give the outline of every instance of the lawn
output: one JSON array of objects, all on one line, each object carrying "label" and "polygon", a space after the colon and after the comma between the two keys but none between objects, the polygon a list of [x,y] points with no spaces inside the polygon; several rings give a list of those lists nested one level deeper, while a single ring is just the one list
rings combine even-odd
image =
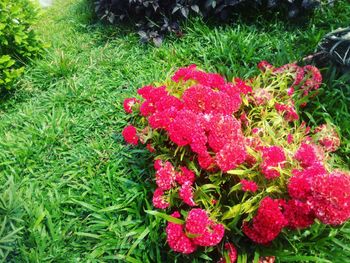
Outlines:
[{"label": "lawn", "polygon": [[[218,72],[230,79],[234,76],[249,77],[257,73],[256,64],[263,59],[277,65],[299,60],[312,53],[321,37],[327,32],[341,26],[347,26],[350,15],[350,2],[341,1],[331,8],[318,11],[306,25],[285,24],[277,18],[258,18],[253,21],[241,21],[227,26],[208,25],[199,19],[192,20],[185,25],[185,33],[182,38],[168,37],[160,48],[149,45],[140,45],[137,34],[131,29],[103,25],[95,21],[87,0],[58,0],[53,7],[43,11],[42,19],[37,27],[45,41],[50,44],[43,58],[34,62],[29,66],[17,85],[17,91],[3,97],[0,106],[0,174],[2,198],[0,204],[4,223],[0,233],[0,251],[7,255],[6,262],[194,262],[210,260],[200,255],[195,259],[170,253],[165,242],[164,221],[143,212],[153,209],[151,202],[153,184],[150,157],[145,150],[125,145],[120,133],[128,121],[124,114],[122,104],[124,99],[133,95],[136,89],[144,85],[163,79],[177,67],[194,63],[205,70]],[[319,225],[290,237],[288,248],[276,248],[279,262],[350,262],[350,224],[340,228],[332,229]],[[343,141],[335,166],[350,166],[350,85],[341,80],[335,80],[321,89],[321,93],[305,111],[305,119],[312,125],[331,120],[338,125]]]}]

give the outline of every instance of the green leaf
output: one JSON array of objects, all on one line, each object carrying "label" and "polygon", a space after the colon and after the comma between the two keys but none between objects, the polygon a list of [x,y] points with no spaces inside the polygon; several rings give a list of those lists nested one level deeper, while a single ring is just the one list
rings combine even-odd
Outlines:
[{"label": "green leaf", "polygon": [[165,213],[161,213],[157,211],[151,210],[145,210],[145,212],[151,215],[153,215],[164,219],[170,222],[178,224],[184,224],[185,222],[185,221],[174,217],[166,214]]},{"label": "green leaf", "polygon": [[247,173],[249,171],[247,170],[243,170],[233,169],[235,170],[231,170],[227,171],[228,174],[239,175],[243,175]]},{"label": "green leaf", "polygon": [[242,205],[240,204],[236,204],[235,206],[228,208],[230,209],[226,212],[224,214],[222,218],[222,220],[225,220],[233,218],[240,214],[242,207]]}]

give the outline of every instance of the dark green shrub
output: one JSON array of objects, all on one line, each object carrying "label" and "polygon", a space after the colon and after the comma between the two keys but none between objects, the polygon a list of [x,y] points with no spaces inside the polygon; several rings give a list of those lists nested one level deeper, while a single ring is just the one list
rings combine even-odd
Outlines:
[{"label": "dark green shrub", "polygon": [[152,39],[156,44],[160,44],[163,35],[168,32],[174,32],[180,34],[179,21],[186,19],[192,14],[200,15],[205,18],[212,17],[223,21],[228,20],[233,13],[242,12],[252,15],[258,11],[263,12],[284,12],[291,18],[307,14],[308,12],[312,10],[320,4],[321,0],[145,0],[95,0],[95,9],[98,17],[111,23],[119,21],[130,20],[136,23],[142,41],[147,41]]},{"label": "dark green shrub", "polygon": [[24,63],[38,55],[42,49],[42,44],[32,27],[35,22],[37,17],[38,9],[32,1],[28,0],[1,0],[0,3],[0,91],[4,89],[11,89],[15,80],[23,71]]}]

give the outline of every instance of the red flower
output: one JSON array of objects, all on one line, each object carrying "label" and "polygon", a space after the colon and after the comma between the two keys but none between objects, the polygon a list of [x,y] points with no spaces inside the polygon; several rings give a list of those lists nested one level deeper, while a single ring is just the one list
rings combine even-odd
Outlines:
[{"label": "red flower", "polygon": [[132,125],[129,125],[125,127],[122,132],[122,135],[127,143],[135,145],[139,144],[138,143],[138,139],[137,132],[136,128]]},{"label": "red flower", "polygon": [[222,171],[226,172],[230,170],[235,169],[236,167],[244,162],[246,158],[246,151],[245,146],[241,144],[238,142],[232,142],[229,144],[225,145],[223,149],[218,152],[216,156],[216,163]]},{"label": "red flower", "polygon": [[193,243],[202,246],[214,246],[218,244],[222,240],[225,230],[223,225],[215,223],[215,222],[209,219],[207,214],[204,210],[197,208],[199,209],[192,209],[189,213],[186,222],[186,231],[190,234],[194,236],[192,239]]},{"label": "red flower", "polygon": [[206,211],[202,209],[198,208],[196,208],[191,210],[188,214],[186,221],[186,231],[190,234],[198,235],[202,235],[205,233],[205,229],[209,222],[209,219]]},{"label": "red flower", "polygon": [[[168,222],[168,224],[166,228],[167,237],[167,241],[169,245],[173,251],[178,252],[185,254],[189,254],[194,252],[197,248],[197,244],[196,246],[186,235],[183,230],[183,225],[170,222]],[[175,217],[176,218],[180,218],[180,213],[178,212],[174,212],[171,216]]]},{"label": "red flower", "polygon": [[327,172],[321,163],[317,163],[303,170],[293,170],[292,172],[293,176],[289,179],[288,188],[288,192],[290,196],[294,199],[305,201],[311,196],[311,189],[312,183],[315,177],[319,176],[323,176],[327,174]]},{"label": "red flower", "polygon": [[190,206],[196,206],[196,204],[193,199],[193,193],[192,184],[190,181],[186,181],[181,187],[179,191],[179,196],[182,200],[185,203]]},{"label": "red flower", "polygon": [[265,197],[261,202],[256,215],[253,219],[252,225],[247,222],[244,222],[242,228],[243,232],[252,240],[257,243],[262,244],[267,244],[276,238],[284,227],[288,224],[288,222],[283,215],[280,209],[279,200],[274,200],[269,197]]},{"label": "red flower", "polygon": [[282,148],[277,146],[270,146],[272,147],[267,147],[263,148],[263,154],[262,159],[263,157],[263,161],[261,164],[261,168],[262,172],[265,176],[268,179],[272,179],[280,176],[280,172],[275,168],[279,167],[283,168],[284,167],[284,163],[286,159],[284,152]]},{"label": "red flower", "polygon": [[257,191],[258,189],[258,185],[253,181],[251,181],[243,179],[240,181],[242,186],[242,190],[246,192],[247,191],[253,192],[253,193]]},{"label": "red flower", "polygon": [[339,225],[350,219],[350,174],[346,174],[342,172],[337,171],[325,176],[319,176],[315,177],[312,183],[312,195],[308,200],[317,218],[321,220],[323,223],[331,225]]},{"label": "red flower", "polygon": [[299,119],[299,117],[294,106],[294,104],[292,101],[291,105],[282,104],[278,103],[275,103],[275,108],[280,114],[284,114],[284,118],[289,122],[291,122],[295,121]]},{"label": "red flower", "polygon": [[268,69],[274,69],[274,68],[269,62],[265,61],[260,61],[262,62],[259,62],[257,66],[258,66],[259,69],[263,72],[264,72]]},{"label": "red flower", "polygon": [[128,98],[126,99],[125,99],[123,104],[125,112],[128,113],[132,113],[132,109],[134,105],[140,102],[138,99],[134,98]]},{"label": "red flower", "polygon": [[156,177],[156,182],[158,187],[163,190],[169,190],[173,187],[175,186],[175,182],[176,174],[174,168],[170,162],[165,162],[162,167],[161,167],[157,170],[155,175]]},{"label": "red flower", "polygon": [[302,167],[306,168],[314,165],[314,164],[322,162],[323,158],[324,158],[323,155],[317,147],[317,146],[311,143],[309,144],[305,142],[302,142],[301,145],[295,155],[294,154],[295,159],[299,161]]},{"label": "red flower", "polygon": [[288,221],[288,227],[292,228],[293,229],[301,229],[306,228],[312,225],[314,221],[315,217],[313,212],[310,207],[307,203],[292,199],[287,202],[283,205],[284,211],[283,213],[285,217]]},{"label": "red flower", "polygon": [[182,185],[187,182],[190,182],[192,184],[195,180],[195,176],[194,172],[190,170],[185,167],[180,167],[181,172],[177,173],[176,178],[176,182],[181,185]]},{"label": "red flower", "polygon": [[246,94],[251,93],[252,91],[252,87],[248,86],[245,81],[244,81],[239,78],[235,78],[234,81],[234,83],[237,88],[241,93]]}]

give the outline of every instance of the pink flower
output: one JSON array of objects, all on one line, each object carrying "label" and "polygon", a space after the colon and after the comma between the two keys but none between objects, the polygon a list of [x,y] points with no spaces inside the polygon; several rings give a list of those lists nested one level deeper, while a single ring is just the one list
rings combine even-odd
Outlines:
[{"label": "pink flower", "polygon": [[312,225],[314,221],[315,217],[313,212],[309,205],[305,202],[302,202],[298,200],[293,199],[286,202],[283,206],[284,210],[283,214],[288,221],[288,227],[294,229],[301,229],[306,228]]},{"label": "pink flower", "polygon": [[253,193],[257,191],[258,190],[258,186],[254,181],[244,180],[246,179],[241,179],[242,190],[246,192],[247,191],[253,192]]},{"label": "pink flower", "polygon": [[129,125],[125,127],[122,132],[122,135],[127,143],[135,145],[139,144],[138,143],[138,139],[137,132],[136,128],[132,125]]},{"label": "pink flower", "polygon": [[214,221],[210,220],[207,214],[204,210],[197,208],[199,209],[193,209],[190,211],[186,220],[186,231],[190,234],[194,236],[192,239],[193,243],[202,246],[214,246],[218,244],[222,240],[225,230],[223,225],[215,223]]},{"label": "pink flower", "polygon": [[194,208],[196,209],[191,209],[189,213],[188,214],[186,221],[186,232],[196,235],[202,235],[205,233],[205,229],[209,223],[209,219],[206,211],[202,209],[198,208]]},{"label": "pink flower", "polygon": [[256,215],[253,219],[252,225],[247,222],[244,222],[242,228],[243,232],[252,240],[257,243],[262,244],[267,244],[276,238],[284,227],[289,223],[285,218],[282,213],[279,205],[280,201],[272,199],[269,197],[265,197],[261,202]]},{"label": "pink flower", "polygon": [[172,79],[175,82],[185,81],[192,80],[196,81],[199,84],[213,88],[216,88],[220,86],[225,84],[225,79],[221,76],[219,74],[211,73],[207,73],[203,71],[196,69],[196,65],[190,65],[190,66],[178,69],[173,76]]},{"label": "pink flower", "polygon": [[262,61],[257,64],[259,65],[257,65],[260,71],[264,72],[268,69],[272,69],[273,71],[274,67],[268,62],[266,61]]},{"label": "pink flower", "polygon": [[246,113],[245,113],[241,114],[241,115],[239,119],[241,121],[242,125],[247,126],[249,125],[249,121],[247,117]]},{"label": "pink flower", "polygon": [[165,98],[171,97],[173,96],[169,96],[167,91],[166,90],[165,86],[160,87],[146,86],[138,90],[138,94],[139,94],[146,100],[141,104],[140,108],[140,112],[142,116],[148,116],[156,112],[158,107],[161,107],[158,102],[164,101],[166,100]]},{"label": "pink flower", "polygon": [[211,116],[210,123],[210,127],[208,127],[207,132],[208,143],[211,149],[216,153],[223,149],[228,144],[243,144],[244,137],[242,133],[241,126],[240,122],[233,117],[229,115],[216,114]]},{"label": "pink flower", "polygon": [[322,162],[324,157],[322,153],[318,148],[317,150],[317,146],[311,143],[302,142],[301,145],[294,156],[296,160],[300,161],[301,166],[305,168],[312,166],[317,163],[321,163]]},{"label": "pink flower", "polygon": [[292,134],[288,134],[287,139],[288,144],[292,144],[294,140],[294,138]]},{"label": "pink flower", "polygon": [[152,202],[153,200],[153,203],[154,207],[160,209],[164,209],[168,208],[170,204],[169,203],[165,201],[164,195],[164,191],[162,189],[158,188],[154,191]]},{"label": "pink flower", "polygon": [[272,179],[276,178],[280,176],[280,172],[275,168],[281,167],[282,168],[284,167],[284,163],[286,159],[284,152],[282,148],[277,146],[272,146],[270,147],[265,147],[263,150],[263,154],[262,159],[263,157],[263,161],[261,164],[261,168],[262,172],[265,176],[268,179]]},{"label": "pink flower", "polygon": [[162,167],[161,167],[157,170],[155,175],[156,177],[156,182],[158,187],[163,190],[169,190],[173,187],[175,186],[175,182],[176,174],[174,168],[170,162],[165,162]]},{"label": "pink flower", "polygon": [[200,246],[214,246],[220,243],[224,235],[225,229],[223,225],[221,224],[217,224],[212,221],[209,221],[209,224],[206,226],[204,234],[199,236],[192,239],[194,244],[196,244]]},{"label": "pink flower", "polygon": [[183,94],[182,98],[186,109],[191,110],[198,113],[220,113],[229,115],[233,113],[239,109],[241,104],[241,98],[237,101],[235,97],[230,97],[227,93],[220,91],[215,91],[211,88],[207,86],[196,85],[187,89]]},{"label": "pink flower", "polygon": [[190,182],[192,184],[195,180],[195,176],[194,172],[185,167],[180,167],[181,172],[177,173],[176,178],[176,182],[181,185],[182,185],[187,182]]},{"label": "pink flower", "polygon": [[126,99],[125,99],[123,104],[125,112],[128,113],[132,113],[132,109],[134,105],[140,102],[138,99],[134,98],[128,98]]},{"label": "pink flower", "polygon": [[177,82],[182,81],[180,80],[186,81],[190,79],[193,75],[196,70],[196,66],[197,65],[193,64],[187,67],[179,68],[174,74],[172,78],[172,81]]},{"label": "pink flower", "polygon": [[192,182],[188,181],[184,182],[186,183],[183,183],[179,191],[179,196],[182,200],[185,203],[190,206],[196,206],[196,204],[193,199],[193,195]]},{"label": "pink flower", "polygon": [[171,140],[175,143],[180,146],[192,145],[197,147],[195,152],[198,153],[199,151],[199,146],[203,147],[202,151],[206,150],[205,144],[207,143],[207,139],[203,128],[201,125],[201,119],[199,115],[192,111],[188,110],[179,111],[176,117],[170,125],[168,132]]},{"label": "pink flower", "polygon": [[154,169],[157,171],[163,167],[163,161],[159,159],[156,159],[154,162]]},{"label": "pink flower", "polygon": [[[186,235],[183,230],[183,225],[170,222],[168,222],[168,224],[166,228],[167,240],[168,243],[171,249],[176,252],[179,252],[184,254],[188,254],[192,253],[197,249],[197,245],[194,244]],[[180,218],[180,213],[178,212],[174,212],[171,216],[175,217],[176,218]]]},{"label": "pink flower", "polygon": [[306,201],[311,195],[312,191],[311,189],[314,178],[318,176],[323,176],[327,174],[327,172],[321,163],[317,163],[303,170],[293,170],[292,172],[293,176],[289,179],[288,188],[288,192],[290,196],[294,199],[297,199],[302,201]]},{"label": "pink flower", "polygon": [[207,170],[212,168],[215,164],[215,162],[213,158],[208,154],[210,153],[204,153],[206,154],[202,154],[198,155],[198,162],[201,168],[206,169],[207,169]]},{"label": "pink flower", "polygon": [[336,171],[326,176],[319,176],[315,177],[312,183],[312,195],[308,201],[316,216],[320,220],[325,224],[334,225],[339,225],[350,219],[350,174],[346,174],[340,171]]},{"label": "pink flower", "polygon": [[246,150],[244,146],[245,145],[240,144],[237,142],[232,142],[226,145],[225,145],[223,149],[218,152],[216,156],[216,163],[223,172],[227,172],[228,171],[236,168],[236,167],[244,162],[246,158]]},{"label": "pink flower", "polygon": [[252,87],[248,86],[246,83],[246,82],[239,78],[235,78],[234,81],[235,85],[240,92],[244,94],[247,94],[252,92]]},{"label": "pink flower", "polygon": [[290,105],[285,104],[275,103],[275,109],[279,112],[277,113],[283,114],[286,121],[291,122],[295,121],[299,119],[299,117],[297,113],[293,102],[291,102]]}]

